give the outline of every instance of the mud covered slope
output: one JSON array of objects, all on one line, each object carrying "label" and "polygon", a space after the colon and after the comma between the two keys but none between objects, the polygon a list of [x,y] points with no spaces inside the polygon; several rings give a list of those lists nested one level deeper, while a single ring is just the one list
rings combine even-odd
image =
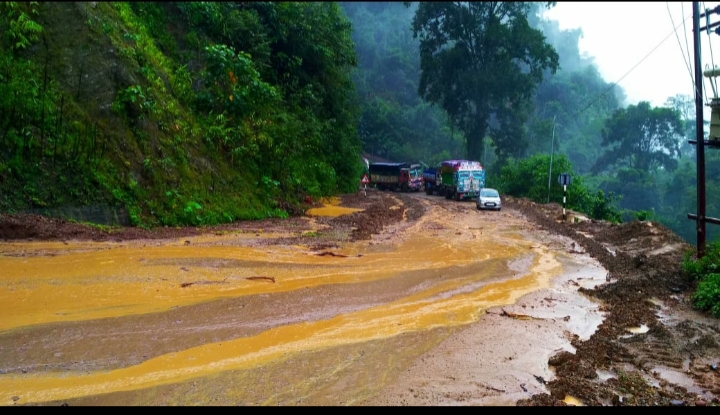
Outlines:
[{"label": "mud covered slope", "polygon": [[[555,371],[557,378],[546,385],[551,395],[540,394],[518,402],[519,405],[564,405],[563,399],[570,394],[588,405],[706,405],[718,401],[720,394],[720,376],[716,369],[720,352],[720,325],[716,319],[706,319],[691,310],[688,300],[694,285],[684,277],[681,267],[683,255],[692,248],[670,230],[657,223],[637,221],[618,225],[595,221],[585,221],[577,223],[560,223],[556,218],[558,209],[551,205],[540,205],[524,200],[509,199],[505,205],[519,210],[551,232],[567,236],[579,243],[579,248],[595,258],[608,270],[607,283],[595,289],[580,291],[602,301],[606,317],[596,332],[586,341],[574,340],[575,354],[564,352],[551,358],[548,363]],[[647,328],[633,335],[629,328]]]}]

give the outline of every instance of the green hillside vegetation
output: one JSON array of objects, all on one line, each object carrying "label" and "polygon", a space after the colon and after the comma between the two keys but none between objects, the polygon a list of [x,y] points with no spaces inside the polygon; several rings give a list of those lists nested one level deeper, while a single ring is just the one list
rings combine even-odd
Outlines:
[{"label": "green hillside vegetation", "polygon": [[142,226],[219,223],[235,220],[286,216],[307,196],[316,197],[354,190],[363,165],[358,156],[362,147],[356,129],[359,114],[350,73],[356,62],[350,25],[336,3],[215,3],[209,2],[187,3],[38,3],[2,2],[0,6],[0,110],[0,211],[11,212],[40,207],[81,206],[96,203],[126,207],[133,224]]}]

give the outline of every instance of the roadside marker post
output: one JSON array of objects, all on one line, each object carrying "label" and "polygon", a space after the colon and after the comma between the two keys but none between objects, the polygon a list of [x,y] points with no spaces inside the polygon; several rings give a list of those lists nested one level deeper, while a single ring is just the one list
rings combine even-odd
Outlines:
[{"label": "roadside marker post", "polygon": [[567,185],[563,185],[563,222],[567,221],[566,220],[566,199],[567,189]]},{"label": "roadside marker post", "polygon": [[573,178],[567,173],[561,173],[558,178],[558,183],[563,186],[563,222],[566,222],[566,211],[567,191],[567,186],[571,184]]},{"label": "roadside marker post", "polygon": [[364,174],[361,180],[361,182],[363,185],[364,195],[367,196],[367,184],[369,181],[367,174]]}]

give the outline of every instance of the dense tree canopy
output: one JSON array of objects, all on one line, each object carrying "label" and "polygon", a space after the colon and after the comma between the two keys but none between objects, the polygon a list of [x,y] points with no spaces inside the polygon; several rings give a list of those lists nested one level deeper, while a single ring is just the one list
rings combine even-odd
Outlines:
[{"label": "dense tree canopy", "polygon": [[660,168],[671,170],[677,168],[677,159],[680,153],[680,140],[683,135],[683,123],[677,110],[664,107],[652,108],[648,102],[640,102],[639,104],[616,110],[606,123],[604,128],[602,145],[607,148],[605,153],[597,162],[593,170],[599,172],[607,169],[611,166],[620,167],[624,166],[645,171],[653,171]]},{"label": "dense tree canopy", "polygon": [[553,73],[558,69],[558,54],[546,41],[542,32],[529,26],[527,18],[533,6],[527,2],[420,2],[413,21],[413,33],[420,41],[420,60],[421,75],[418,90],[423,99],[439,105],[450,115],[452,122],[466,134],[467,158],[480,159],[483,151],[482,141],[492,122],[490,134],[501,156],[520,154],[528,144],[521,128],[531,109],[531,100],[534,89],[542,79],[544,69],[550,68]]}]

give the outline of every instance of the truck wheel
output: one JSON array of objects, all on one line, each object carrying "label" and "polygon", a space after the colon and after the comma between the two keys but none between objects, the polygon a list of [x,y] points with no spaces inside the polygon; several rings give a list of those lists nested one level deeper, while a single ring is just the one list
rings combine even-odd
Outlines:
[{"label": "truck wheel", "polygon": [[451,192],[447,191],[446,190],[445,198],[449,200],[452,198],[453,194]]},{"label": "truck wheel", "polygon": [[459,201],[461,200],[460,195],[460,194],[456,192],[455,194],[454,192],[454,199],[455,201]]},{"label": "truck wheel", "polygon": [[401,189],[402,192],[408,192],[409,189],[408,188],[407,184],[402,184]]},{"label": "truck wheel", "polygon": [[428,186],[426,186],[425,191],[426,194],[428,195],[432,195],[433,191],[432,193],[432,188]]}]

